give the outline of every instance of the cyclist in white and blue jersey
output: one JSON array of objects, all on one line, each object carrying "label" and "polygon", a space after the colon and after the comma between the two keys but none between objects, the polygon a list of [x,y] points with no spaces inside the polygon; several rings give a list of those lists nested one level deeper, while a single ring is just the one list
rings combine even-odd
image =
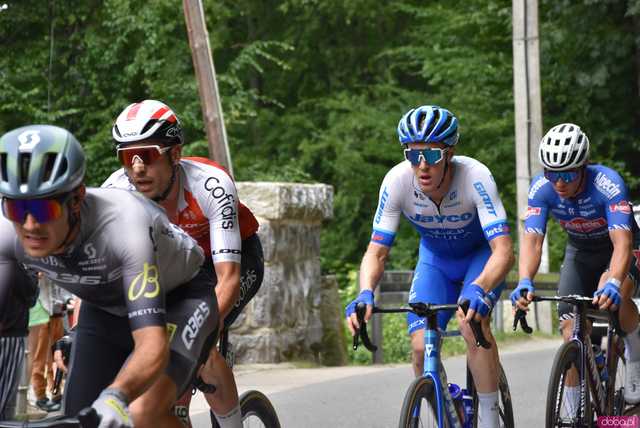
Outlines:
[{"label": "cyclist in white and blue jersey", "polygon": [[[629,354],[626,364],[625,400],[631,403],[640,403],[640,342],[637,307],[632,299],[639,278],[637,262],[633,256],[633,241],[638,232],[626,185],[618,173],[603,165],[589,164],[589,139],[579,126],[568,122],[552,127],[540,142],[539,159],[545,171],[533,179],[530,187],[524,225],[525,232],[520,247],[518,286],[511,295],[513,304],[525,309],[535,294],[533,280],[540,263],[548,215],[555,217],[568,236],[558,287],[558,294],[594,296],[594,302],[603,310],[619,308],[619,323],[626,334],[624,341]],[[565,341],[571,337],[573,322],[572,307],[567,304],[559,304],[558,309],[560,324]],[[580,393],[576,378],[567,380],[566,396],[577,403]],[[527,297],[522,297],[522,290],[526,291]],[[575,409],[579,406],[568,406]]]},{"label": "cyclist in white and blue jersey", "polygon": [[[373,291],[380,279],[402,215],[408,220],[421,236],[418,262],[414,272],[409,301],[442,304],[469,301],[470,305],[466,317],[458,310],[462,334],[467,344],[469,365],[478,390],[480,427],[498,427],[498,421],[498,356],[496,344],[490,330],[489,315],[504,286],[504,279],[514,260],[506,215],[494,181],[488,168],[477,160],[463,156],[454,156],[454,148],[459,138],[457,118],[448,110],[435,106],[422,106],[411,110],[402,117],[398,126],[399,139],[404,149],[405,160],[394,167],[387,173],[380,190],[378,207],[373,222],[373,233],[360,267],[360,294],[346,309],[347,323],[353,335],[359,326],[353,309],[359,301],[367,304],[366,320],[370,319],[373,302]],[[413,352],[412,356],[414,372],[419,377],[423,371],[425,321],[410,313],[408,322]],[[468,322],[473,318],[480,321],[485,335],[492,345],[490,350],[477,347]],[[440,312],[438,316],[439,327],[444,329],[453,314]]]}]

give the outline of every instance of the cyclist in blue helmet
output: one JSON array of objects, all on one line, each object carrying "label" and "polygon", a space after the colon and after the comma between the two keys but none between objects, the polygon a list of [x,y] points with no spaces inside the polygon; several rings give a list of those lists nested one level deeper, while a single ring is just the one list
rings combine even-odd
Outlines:
[{"label": "cyclist in blue helmet", "polygon": [[[490,313],[504,286],[504,278],[515,261],[505,212],[494,181],[488,168],[477,160],[463,156],[454,156],[454,150],[459,138],[458,121],[450,111],[437,106],[425,105],[410,110],[400,120],[397,130],[405,159],[388,172],[381,185],[377,208],[373,221],[373,233],[360,267],[360,294],[346,309],[347,323],[353,335],[359,326],[353,310],[359,301],[367,304],[366,321],[370,318],[374,290],[384,271],[384,265],[394,240],[402,214],[420,234],[419,258],[414,273],[408,302],[423,302],[439,304],[469,302],[469,310],[465,316],[461,310],[457,312],[461,330],[467,344],[469,365],[478,390],[479,404],[479,427],[498,427],[498,352],[489,324]],[[413,368],[416,376],[423,374],[425,320],[409,313],[407,322],[412,345]],[[491,350],[477,347],[468,322],[472,319],[479,321],[487,338],[492,344]],[[444,329],[453,314],[440,312],[438,316],[439,327]]]}]

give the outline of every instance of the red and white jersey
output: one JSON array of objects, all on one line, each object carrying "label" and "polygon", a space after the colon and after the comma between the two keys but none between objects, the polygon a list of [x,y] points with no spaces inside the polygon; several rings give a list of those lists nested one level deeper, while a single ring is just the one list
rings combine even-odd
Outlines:
[{"label": "red and white jersey", "polygon": [[[206,255],[210,253],[214,262],[230,261],[240,263],[242,241],[258,231],[258,222],[249,209],[239,201],[235,185],[231,177],[222,166],[211,160],[199,157],[187,157],[181,159],[179,164],[180,182],[181,186],[178,198],[178,225],[199,243]],[[123,168],[116,171],[103,183],[102,187],[114,187],[135,190],[134,186],[129,180]]]}]

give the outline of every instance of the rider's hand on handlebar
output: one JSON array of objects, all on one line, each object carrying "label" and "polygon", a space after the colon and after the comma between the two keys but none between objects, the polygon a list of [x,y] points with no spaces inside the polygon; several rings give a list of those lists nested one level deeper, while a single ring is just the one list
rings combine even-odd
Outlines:
[{"label": "rider's hand on handlebar", "polygon": [[129,411],[126,396],[119,390],[115,388],[106,388],[100,395],[92,405],[100,417],[100,423],[98,428],[133,428],[133,420]]},{"label": "rider's hand on handlebar", "polygon": [[494,304],[495,295],[492,293],[487,294],[482,287],[474,283],[464,286],[464,288],[458,300],[458,304],[461,305],[468,300],[469,306],[465,317],[465,321],[468,322],[474,319],[478,321],[488,316]]},{"label": "rider's hand on handlebar", "polygon": [[527,311],[529,303],[533,300],[535,293],[535,289],[532,281],[528,278],[520,279],[516,288],[510,295],[511,302],[517,309],[521,309]]},{"label": "rider's hand on handlebar", "polygon": [[594,293],[593,304],[598,305],[600,310],[608,310],[615,311],[619,306],[621,301],[620,288],[620,282],[614,278],[610,278],[602,287]]},{"label": "rider's hand on handlebar", "polygon": [[355,314],[356,305],[361,302],[366,304],[365,323],[371,318],[374,300],[372,291],[367,289],[368,290],[362,290],[356,299],[349,304],[345,309],[345,313],[347,321],[347,325],[352,335],[352,336],[356,334],[356,330],[360,328],[356,313]]}]

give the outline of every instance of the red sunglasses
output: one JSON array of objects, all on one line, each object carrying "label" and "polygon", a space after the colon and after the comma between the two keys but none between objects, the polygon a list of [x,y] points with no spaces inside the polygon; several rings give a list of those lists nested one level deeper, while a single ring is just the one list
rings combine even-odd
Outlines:
[{"label": "red sunglasses", "polygon": [[160,158],[165,153],[170,150],[171,150],[172,146],[162,148],[158,145],[147,145],[149,146],[129,147],[118,148],[117,151],[118,158],[121,164],[126,167],[131,167],[138,161],[146,165],[150,165]]}]

